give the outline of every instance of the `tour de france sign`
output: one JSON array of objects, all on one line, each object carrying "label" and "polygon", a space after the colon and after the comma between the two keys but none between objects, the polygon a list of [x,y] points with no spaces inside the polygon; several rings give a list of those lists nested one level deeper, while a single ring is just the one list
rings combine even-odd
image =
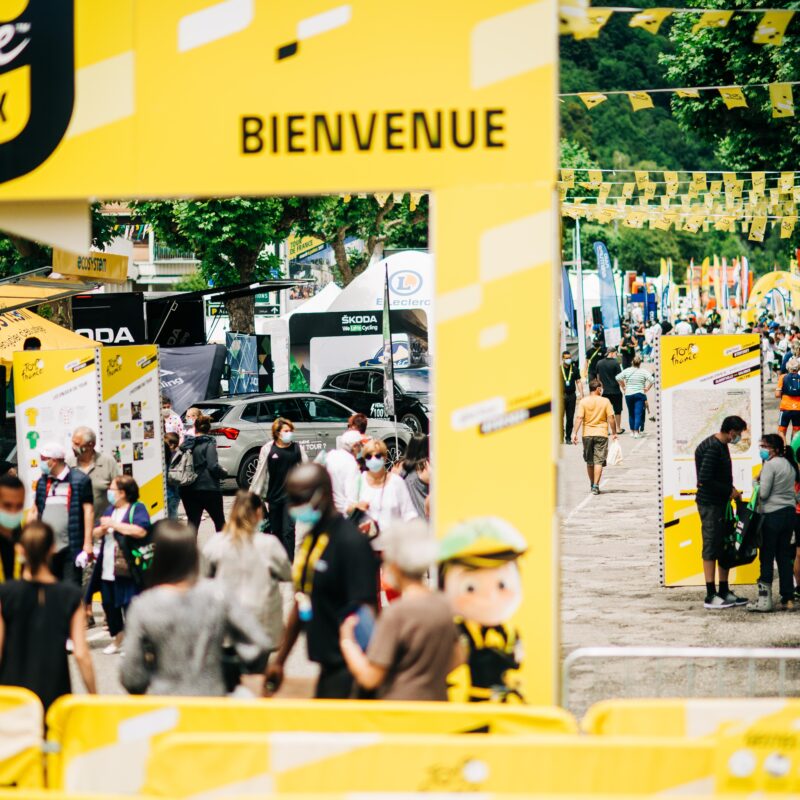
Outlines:
[{"label": "tour de france sign", "polygon": [[464,0],[458,4],[323,0],[296,3],[263,0],[5,0],[0,9],[0,202],[322,193],[425,191],[432,192],[432,241],[436,260],[433,316],[438,358],[434,371],[434,518],[439,536],[461,521],[494,516],[500,528],[517,531],[528,547],[519,560],[520,602],[507,604],[516,652],[524,651],[521,673],[526,701],[547,702],[555,700],[558,610],[554,536],[555,432],[552,419],[555,286],[557,131],[557,9],[554,0]]}]

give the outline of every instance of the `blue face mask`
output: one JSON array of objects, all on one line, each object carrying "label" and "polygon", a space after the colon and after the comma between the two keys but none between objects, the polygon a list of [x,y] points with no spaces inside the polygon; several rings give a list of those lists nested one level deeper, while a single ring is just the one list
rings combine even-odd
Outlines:
[{"label": "blue face mask", "polygon": [[769,451],[763,448],[759,450],[759,454],[762,461],[765,461],[769,459],[770,455]]},{"label": "blue face mask", "polygon": [[322,512],[318,509],[313,507],[309,502],[299,506],[289,507],[288,512],[289,516],[297,523],[305,524],[312,527],[318,523],[322,516]]},{"label": "blue face mask", "polygon": [[46,460],[41,460],[39,466],[42,475],[47,476],[50,474],[50,467]]},{"label": "blue face mask", "polygon": [[735,445],[738,444],[741,440],[741,434],[735,434],[732,438],[730,443]]},{"label": "blue face mask", "polygon": [[293,442],[294,436],[294,431],[284,431],[280,433],[281,441],[285,444],[289,444]]},{"label": "blue face mask", "polygon": [[379,457],[371,457],[366,459],[365,463],[370,472],[376,473],[382,470],[384,466],[384,460]]},{"label": "blue face mask", "polygon": [[24,515],[24,511],[16,512],[8,512],[0,510],[0,527],[1,527],[7,530],[13,530],[21,525]]},{"label": "blue face mask", "polygon": [[117,501],[117,495],[116,491],[109,488],[107,491],[107,497],[109,504],[113,506]]}]

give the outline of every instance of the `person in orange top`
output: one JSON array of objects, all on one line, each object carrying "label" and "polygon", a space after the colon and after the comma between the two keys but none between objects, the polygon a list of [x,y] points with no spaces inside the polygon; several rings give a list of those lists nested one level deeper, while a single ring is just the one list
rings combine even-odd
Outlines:
[{"label": "person in orange top", "polygon": [[589,382],[589,395],[580,400],[575,419],[575,427],[572,439],[573,443],[577,444],[580,431],[583,427],[583,453],[591,486],[591,492],[596,495],[600,493],[599,486],[603,468],[606,464],[609,440],[609,428],[611,438],[616,440],[617,436],[616,420],[613,408],[609,400],[603,397],[603,383],[598,377]]},{"label": "person in orange top", "polygon": [[800,360],[793,358],[786,363],[787,373],[779,376],[777,387],[775,391],[775,396],[780,399],[780,410],[778,432],[785,444],[787,429],[791,423],[793,435],[800,429],[800,373]]}]

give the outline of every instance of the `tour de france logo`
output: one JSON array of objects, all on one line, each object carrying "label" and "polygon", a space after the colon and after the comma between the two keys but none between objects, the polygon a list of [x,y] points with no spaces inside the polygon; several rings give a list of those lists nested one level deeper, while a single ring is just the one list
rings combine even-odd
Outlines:
[{"label": "tour de france logo", "polygon": [[44,365],[44,362],[40,359],[36,359],[25,363],[22,370],[21,375],[24,380],[28,380],[36,377],[42,374]]},{"label": "tour de france logo", "polygon": [[699,352],[699,348],[695,343],[690,343],[685,346],[676,348],[673,352],[671,358],[672,365],[679,365],[694,360],[697,356]]},{"label": "tour de france logo", "polygon": [[108,359],[106,363],[106,375],[111,376],[121,371],[122,370],[123,360],[121,355],[116,355]]},{"label": "tour de france logo", "polygon": [[74,101],[74,0],[4,0],[0,5],[0,182],[8,181],[30,172],[47,160],[63,138],[71,118]]}]

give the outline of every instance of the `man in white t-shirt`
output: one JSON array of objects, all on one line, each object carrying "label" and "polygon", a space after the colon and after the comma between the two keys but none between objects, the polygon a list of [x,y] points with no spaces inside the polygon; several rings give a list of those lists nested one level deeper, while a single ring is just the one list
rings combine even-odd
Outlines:
[{"label": "man in white t-shirt", "polygon": [[693,331],[690,323],[684,319],[680,319],[676,324],[674,328],[674,333],[677,335],[691,335]]},{"label": "man in white t-shirt", "polygon": [[338,440],[338,448],[328,453],[325,459],[325,466],[329,473],[332,483],[334,504],[338,512],[345,516],[347,512],[347,508],[355,503],[360,472],[357,459],[362,447],[362,435],[356,430],[348,430]]}]

